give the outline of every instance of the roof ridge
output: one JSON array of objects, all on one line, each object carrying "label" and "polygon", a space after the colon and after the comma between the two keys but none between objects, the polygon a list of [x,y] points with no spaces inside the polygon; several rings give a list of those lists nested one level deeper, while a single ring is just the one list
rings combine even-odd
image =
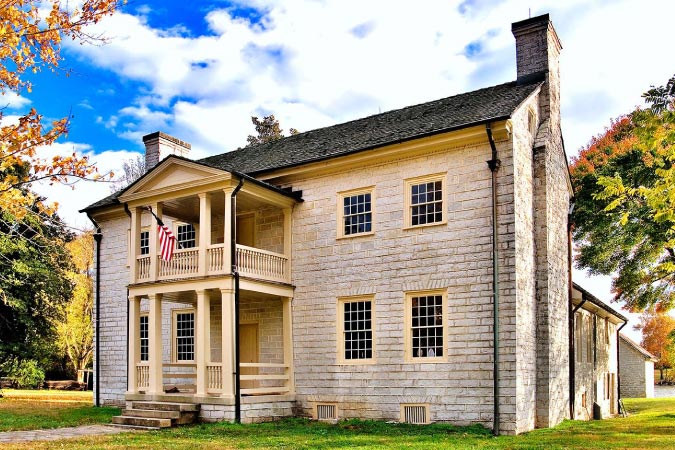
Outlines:
[{"label": "roof ridge", "polygon": [[650,352],[645,349],[626,335],[622,333],[619,333],[620,338],[624,340],[627,344],[631,345],[634,349],[646,356],[655,360],[658,360],[658,358]]}]

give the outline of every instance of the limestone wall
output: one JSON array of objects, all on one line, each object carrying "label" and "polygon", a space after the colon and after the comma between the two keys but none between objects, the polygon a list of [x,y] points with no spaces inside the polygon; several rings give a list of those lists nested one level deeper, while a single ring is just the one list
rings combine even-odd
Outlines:
[{"label": "limestone wall", "polygon": [[621,398],[652,398],[654,395],[654,363],[646,358],[638,351],[621,339],[619,349],[620,354],[621,394]]}]

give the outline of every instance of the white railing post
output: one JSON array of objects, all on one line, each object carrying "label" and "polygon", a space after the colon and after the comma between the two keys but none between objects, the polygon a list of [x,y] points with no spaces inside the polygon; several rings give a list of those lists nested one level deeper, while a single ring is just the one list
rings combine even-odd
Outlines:
[{"label": "white railing post", "polygon": [[221,289],[222,315],[222,386],[222,396],[228,398],[234,398],[234,327],[234,291],[230,289]]},{"label": "white railing post", "polygon": [[208,292],[204,290],[196,290],[197,300],[197,309],[196,313],[197,317],[196,329],[197,335],[197,340],[195,348],[196,368],[197,373],[196,392],[196,396],[205,396],[207,392],[207,365],[210,358],[210,300]]},{"label": "white railing post", "polygon": [[161,304],[162,294],[152,294],[147,297],[149,297],[149,312],[148,316],[149,340],[149,392],[152,394],[163,394],[163,376],[162,353],[162,311]]},{"label": "white railing post", "polygon": [[292,318],[292,297],[282,297],[283,323],[283,344],[285,369],[288,376],[288,391],[291,395],[295,393],[294,378],[294,360],[293,341]]},{"label": "white railing post", "polygon": [[207,250],[211,242],[211,196],[207,193],[199,193],[200,210],[199,233],[199,247],[198,274],[202,276],[206,275],[207,271]]},{"label": "white railing post", "polygon": [[[150,260],[149,281],[156,281],[158,277],[159,266],[158,251],[159,246],[158,243],[158,238],[157,223],[154,217],[151,221],[151,225],[149,233],[149,250]],[[163,207],[162,203],[156,203],[151,206],[156,216],[161,220],[163,215]]]}]

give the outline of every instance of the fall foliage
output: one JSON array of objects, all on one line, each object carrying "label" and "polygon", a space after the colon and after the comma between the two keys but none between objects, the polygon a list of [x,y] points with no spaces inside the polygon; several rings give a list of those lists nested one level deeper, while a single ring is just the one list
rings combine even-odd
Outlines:
[{"label": "fall foliage", "polygon": [[653,310],[649,310],[642,315],[639,324],[634,327],[642,332],[643,337],[640,345],[655,356],[658,360],[655,364],[655,368],[660,370],[661,380],[663,380],[664,371],[675,366],[675,343],[673,340],[672,334],[675,329],[675,318],[665,313],[658,313]]},{"label": "fall foliage", "polygon": [[575,190],[575,208],[573,213],[574,237],[578,252],[577,266],[588,269],[591,274],[612,275],[615,300],[624,301],[630,309],[637,311],[654,306],[659,312],[675,307],[675,165],[675,110],[672,78],[665,87],[653,88],[643,95],[651,107],[636,110],[615,120],[603,134],[596,137],[572,160],[571,173]]},{"label": "fall foliage", "polygon": [[[113,13],[118,5],[118,0],[86,0],[74,8],[70,4],[55,0],[42,2],[34,0],[8,0],[0,3],[0,94],[30,92],[31,86],[24,78],[25,72],[37,72],[44,69],[55,70],[61,61],[61,41],[67,38],[83,43],[101,41],[100,37],[89,35],[86,30],[87,25],[96,23],[105,16]],[[36,205],[40,211],[52,214],[53,208],[47,206],[28,189],[31,182],[47,180],[51,183],[68,183],[73,179],[95,179],[99,177],[95,168],[86,157],[80,157],[75,154],[57,156],[46,158],[40,156],[40,147],[51,145],[68,130],[68,118],[53,121],[50,125],[44,125],[42,116],[32,108],[28,113],[11,123],[0,114],[0,208],[19,220],[30,210],[29,206]]]}]

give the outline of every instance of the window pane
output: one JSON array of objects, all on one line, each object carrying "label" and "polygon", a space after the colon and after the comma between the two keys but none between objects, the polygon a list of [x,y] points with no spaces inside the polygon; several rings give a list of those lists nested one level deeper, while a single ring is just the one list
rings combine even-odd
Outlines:
[{"label": "window pane", "polygon": [[357,301],[355,302],[346,302],[343,304],[344,312],[344,360],[363,359],[372,358],[372,301]]},{"label": "window pane", "polygon": [[176,316],[176,359],[179,361],[190,361],[194,360],[194,313],[178,313]]},{"label": "window pane", "polygon": [[364,193],[344,198],[344,210],[343,214],[344,230],[344,234],[347,235],[369,232],[372,230],[372,214],[371,193]]},{"label": "window pane", "polygon": [[442,212],[443,208],[442,181],[438,181],[425,183],[411,186],[411,226],[442,222],[443,218]]},{"label": "window pane", "polygon": [[140,233],[140,253],[141,255],[145,255],[149,254],[149,231],[144,231]]},{"label": "window pane", "polygon": [[149,357],[149,345],[148,322],[148,316],[141,316],[140,319],[140,361],[148,361]]},{"label": "window pane", "polygon": [[411,302],[412,354],[413,358],[432,357],[438,357],[443,356],[444,352],[443,345],[443,336],[442,295],[425,296],[413,297]]},{"label": "window pane", "polygon": [[196,247],[196,234],[194,226],[191,224],[184,224],[182,225],[178,225],[177,230],[177,247],[183,249]]}]

